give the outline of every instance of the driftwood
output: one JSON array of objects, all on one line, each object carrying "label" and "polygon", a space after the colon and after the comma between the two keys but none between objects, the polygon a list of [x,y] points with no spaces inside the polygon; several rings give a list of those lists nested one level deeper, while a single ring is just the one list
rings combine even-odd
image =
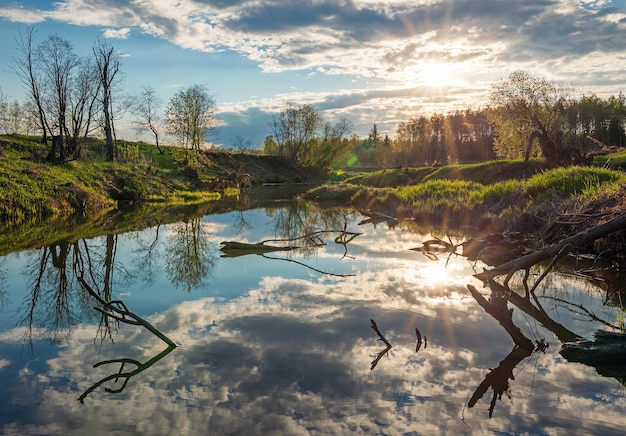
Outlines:
[{"label": "driftwood", "polygon": [[552,258],[558,259],[576,247],[584,245],[615,232],[626,229],[626,214],[622,214],[611,220],[603,224],[599,225],[570,237],[564,239],[559,242],[527,255],[521,257],[493,268],[473,275],[484,282],[502,275],[506,275],[505,284],[509,281],[512,276],[517,270],[528,269],[540,262]]},{"label": "driftwood", "polygon": [[222,257],[236,257],[253,254],[260,255],[270,252],[283,251],[290,251],[303,247],[293,246],[276,246],[268,245],[263,242],[257,243],[245,243],[233,241],[225,241],[220,243],[224,246],[220,249],[222,252]]},{"label": "driftwood", "polygon": [[563,343],[559,352],[564,357],[569,361],[590,364],[612,364],[621,363],[626,361],[626,334],[599,330],[594,335],[596,340],[583,340]]},{"label": "driftwood", "polygon": [[359,211],[359,213],[363,215],[368,217],[368,218],[358,223],[358,225],[363,225],[371,223],[375,225],[380,223],[385,222],[391,227],[395,227],[398,223],[398,218],[374,211],[370,212],[364,211]]},{"label": "driftwood", "polygon": [[384,355],[388,355],[388,352],[391,350],[392,346],[382,333],[380,331],[375,321],[371,318],[371,326],[378,336],[380,340],[384,342],[387,347],[376,355],[378,356],[371,362],[371,371],[375,368],[380,360]]}]

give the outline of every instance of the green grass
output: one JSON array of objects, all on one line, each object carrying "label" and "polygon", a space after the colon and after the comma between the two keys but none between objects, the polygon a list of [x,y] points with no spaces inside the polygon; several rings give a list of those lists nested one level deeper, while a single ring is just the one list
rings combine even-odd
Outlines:
[{"label": "green grass", "polygon": [[626,170],[626,151],[622,151],[607,155],[603,155],[595,156],[593,160],[593,165],[596,166],[609,168],[611,169]]},{"label": "green grass", "polygon": [[[594,167],[569,167],[544,171],[522,180],[516,178],[485,184],[469,180],[456,180],[430,179],[415,185],[392,188],[381,188],[363,187],[354,194],[351,201],[358,208],[374,210],[407,218],[428,218],[434,220],[446,218],[451,221],[457,220],[461,225],[471,225],[481,220],[507,220],[548,202],[564,205],[574,202],[581,204],[588,203],[612,196],[622,195],[623,186],[626,185],[626,176],[623,172]],[[475,172],[475,167],[467,171],[474,172],[481,180],[485,172]]]},{"label": "green grass", "polygon": [[532,160],[528,162],[507,160],[501,160],[469,164],[449,165],[441,167],[428,167],[388,169],[362,174],[345,179],[347,183],[373,187],[397,187],[418,184],[433,180],[468,180],[484,184],[488,184],[512,178],[527,178],[544,170],[544,164],[539,160]]},{"label": "green grass", "polygon": [[158,153],[156,147],[148,144],[122,142],[119,148],[125,160],[121,162],[107,162],[103,160],[104,145],[102,140],[90,138],[83,142],[81,159],[60,164],[54,164],[43,161],[49,147],[39,143],[37,138],[18,135],[0,136],[0,221],[14,224],[57,215],[82,214],[91,214],[101,210],[116,207],[116,200],[151,201],[162,203],[195,203],[220,198],[220,194],[202,190],[202,179],[188,180],[182,172],[175,155],[181,152],[174,147],[165,147],[163,154]]}]

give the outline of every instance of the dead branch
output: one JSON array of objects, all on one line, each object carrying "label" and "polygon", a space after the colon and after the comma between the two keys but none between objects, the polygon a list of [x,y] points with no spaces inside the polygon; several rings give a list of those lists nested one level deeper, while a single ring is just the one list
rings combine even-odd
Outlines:
[{"label": "dead branch", "polygon": [[[119,371],[103,378],[88,388],[78,399],[82,403],[84,403],[84,399],[92,392],[105,383],[109,381],[113,380],[117,383],[119,379],[123,379],[122,386],[114,390],[105,386],[105,391],[108,393],[119,393],[124,390],[130,378],[144,371],[160,360],[176,348],[176,345],[168,345],[168,347],[146,362],[142,363],[136,360],[127,358],[108,360],[99,362],[93,365],[94,368],[107,364],[117,363],[121,364]],[[123,372],[124,367],[127,363],[135,365],[135,369],[127,372]]]},{"label": "dead branch", "polygon": [[343,274],[333,273],[321,270],[311,266],[299,261],[292,259],[275,257],[271,257],[262,253],[261,256],[267,259],[274,260],[280,260],[297,264],[303,266],[316,272],[330,276],[339,277],[353,277],[357,274]]},{"label": "dead branch", "polygon": [[474,275],[476,277],[484,282],[502,275],[506,275],[505,284],[507,283],[515,272],[522,269],[527,269],[543,261],[558,255],[562,256],[574,248],[591,242],[615,232],[626,229],[626,214],[622,214],[612,220],[579,233],[573,236],[566,238],[559,242],[527,255],[521,257],[493,268]]},{"label": "dead branch", "polygon": [[424,335],[423,339],[422,337],[421,333],[418,328],[415,328],[417,338],[416,353],[419,351],[422,345],[422,340],[423,340],[424,346],[424,348],[426,348],[428,344],[428,341],[426,337]]},{"label": "dead branch", "polygon": [[118,300],[107,302],[98,295],[89,285],[81,275],[78,279],[79,283],[95,298],[101,303],[103,307],[95,307],[95,309],[107,316],[128,324],[137,325],[141,325],[170,346],[176,347],[176,345],[166,336],[153,326],[149,322],[130,311],[122,301]]},{"label": "dead branch", "polygon": [[[134,359],[125,358],[101,361],[93,365],[94,369],[102,365],[119,363],[120,367],[117,372],[101,379],[86,390],[78,399],[82,403],[89,394],[102,385],[107,382],[113,380],[117,383],[120,379],[124,379],[121,387],[114,389],[105,387],[105,391],[109,393],[118,393],[124,390],[130,378],[144,371],[160,360],[176,348],[175,343],[144,319],[129,310],[123,301],[117,300],[108,302],[92,289],[90,285],[85,281],[83,275],[77,278],[79,282],[103,307],[94,307],[105,316],[127,324],[142,326],[148,330],[167,344],[167,348],[144,363],[142,363]],[[135,365],[135,369],[124,373],[124,368],[126,364],[130,364]]]}]

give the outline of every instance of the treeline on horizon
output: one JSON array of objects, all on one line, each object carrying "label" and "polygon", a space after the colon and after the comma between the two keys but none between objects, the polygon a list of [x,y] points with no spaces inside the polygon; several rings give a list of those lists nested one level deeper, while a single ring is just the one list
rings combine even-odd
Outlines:
[{"label": "treeline on horizon", "polygon": [[[604,99],[594,94],[575,99],[566,97],[567,92],[559,86],[524,71],[519,71],[492,85],[490,107],[460,110],[446,114],[419,115],[397,124],[394,138],[380,135],[375,120],[367,138],[360,138],[352,133],[352,125],[346,118],[332,124],[324,119],[317,108],[311,105],[291,106],[272,117],[272,135],[267,137],[262,150],[257,150],[250,140],[237,136],[231,144],[231,151],[277,154],[297,163],[324,169],[346,164],[385,167],[439,165],[500,159],[516,159],[544,155],[551,150],[575,149],[582,154],[603,147],[626,146],[626,98],[621,94]],[[44,143],[49,137],[60,139],[57,145],[53,144],[49,154],[58,161],[76,158],[80,155],[80,138],[90,136],[105,137],[107,145],[107,160],[117,160],[115,124],[125,110],[135,117],[133,121],[138,131],[152,133],[160,153],[159,138],[161,133],[171,135],[177,145],[198,151],[215,128],[218,120],[216,103],[204,85],[192,85],[179,91],[164,108],[154,88],[144,87],[139,94],[123,94],[118,81],[121,64],[116,51],[106,41],[96,40],[91,56],[81,57],[76,55],[70,42],[57,35],[50,35],[36,46],[34,29],[30,28],[15,42],[20,56],[14,58],[12,68],[22,82],[29,97],[26,102],[10,101],[0,88],[0,134],[42,134]],[[557,153],[557,164],[569,162]]]},{"label": "treeline on horizon", "polygon": [[[504,135],[503,128],[497,121],[504,118],[502,112],[509,111],[507,107],[460,110],[446,114],[434,113],[429,117],[419,116],[400,123],[397,127],[395,139],[380,135],[375,124],[371,130],[367,139],[354,141],[354,153],[362,165],[376,165],[384,167],[401,166],[415,166],[478,162],[497,159],[524,159],[523,147],[507,147],[495,140],[499,134]],[[623,94],[603,99],[595,95],[584,96],[578,100],[567,103],[560,108],[562,124],[553,128],[561,133],[567,142],[582,151],[589,151],[604,147],[626,147],[626,99]],[[539,150],[535,148],[533,152],[535,157],[539,155]]]}]

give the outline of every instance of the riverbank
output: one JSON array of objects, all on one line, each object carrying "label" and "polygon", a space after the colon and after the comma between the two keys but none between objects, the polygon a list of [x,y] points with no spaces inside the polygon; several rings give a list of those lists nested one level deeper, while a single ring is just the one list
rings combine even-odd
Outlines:
[{"label": "riverbank", "polygon": [[39,143],[36,137],[11,135],[0,137],[0,221],[5,224],[16,224],[59,216],[84,215],[98,215],[123,203],[149,203],[167,206],[208,202],[236,192],[243,186],[265,183],[294,183],[314,179],[317,175],[303,168],[287,164],[280,157],[237,154],[209,150],[194,154],[177,147],[165,147],[162,155],[150,144],[119,141],[119,159],[115,162],[103,161],[103,141],[89,138],[83,142],[81,159],[60,164],[52,164],[44,160],[48,147]]},{"label": "riverbank", "polygon": [[[340,182],[316,187],[304,195],[304,199],[353,207],[363,211],[417,222],[443,235],[450,232],[464,232],[477,235],[523,233],[523,249],[536,249],[607,221],[626,211],[626,177],[620,169],[626,162],[626,153],[622,152],[609,156],[598,156],[591,167],[546,168],[541,161],[500,161],[438,167],[402,168],[352,174],[348,168],[334,174]],[[167,147],[162,155],[150,144],[120,142],[120,161],[112,163],[102,161],[102,141],[92,138],[83,145],[83,157],[79,160],[56,165],[45,162],[42,158],[47,149],[32,137],[0,136],[0,217],[3,233],[18,223],[57,220],[59,229],[70,228],[77,217],[103,217],[123,204],[136,203],[152,205],[152,209],[162,211],[171,208],[215,201],[252,184],[318,182],[321,177],[303,168],[289,166],[278,157],[207,151],[190,157],[184,149]],[[589,251],[610,253],[614,257],[626,258],[626,236],[621,234],[595,242]]]},{"label": "riverbank", "polygon": [[[596,166],[547,169],[539,161],[523,162],[490,162],[472,165],[453,165],[437,169],[432,168],[383,170],[364,176],[349,178],[338,184],[320,186],[308,192],[304,198],[315,201],[331,201],[350,204],[357,209],[369,214],[392,217],[399,220],[413,220],[431,228],[441,235],[460,232],[485,238],[485,244],[501,244],[500,248],[492,251],[498,257],[489,259],[489,249],[482,253],[480,260],[503,261],[527,251],[537,250],[565,238],[602,224],[626,212],[626,174],[620,170],[605,168],[608,157],[596,159]],[[599,240],[582,249],[593,254],[603,254],[606,258],[626,261],[626,230]],[[499,239],[488,239],[495,235],[515,235]],[[623,153],[612,157],[618,162],[625,158]]]}]

